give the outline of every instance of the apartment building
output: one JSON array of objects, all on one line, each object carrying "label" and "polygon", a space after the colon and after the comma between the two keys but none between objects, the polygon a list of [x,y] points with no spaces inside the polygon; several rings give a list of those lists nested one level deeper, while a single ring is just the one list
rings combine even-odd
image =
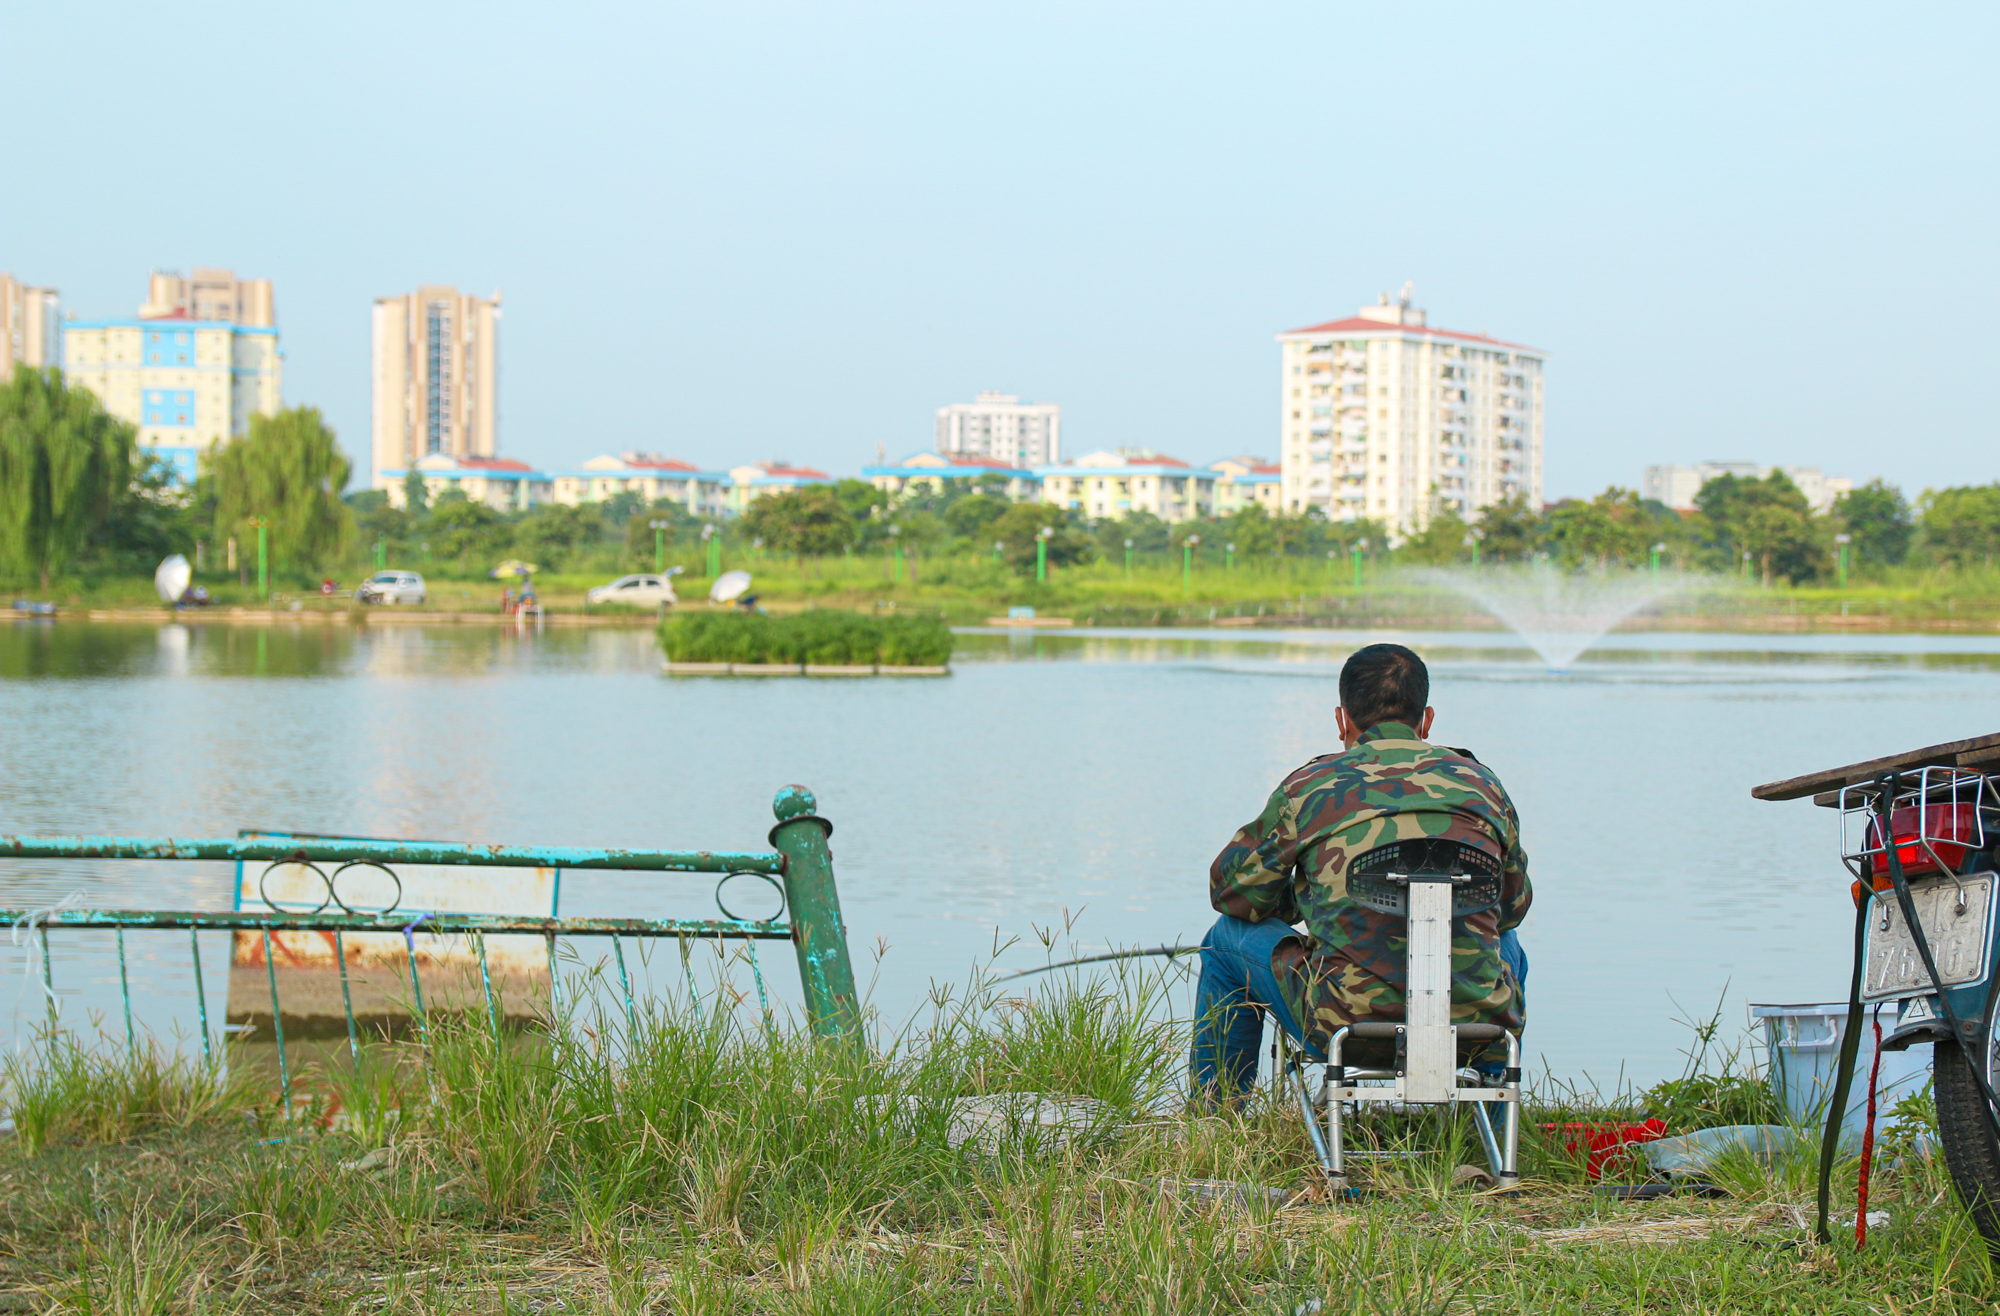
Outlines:
[{"label": "apartment building", "polygon": [[892,494],[927,490],[932,493],[943,493],[952,483],[988,476],[1005,481],[1005,496],[1016,502],[1038,497],[1040,480],[1032,470],[1014,467],[995,458],[949,455],[933,452],[919,452],[896,464],[879,464],[862,468],[862,476],[876,488]]},{"label": "apartment building", "polygon": [[[455,490],[464,494],[469,501],[483,503],[497,511],[523,511],[554,500],[554,476],[517,459],[433,453],[422,457],[413,465],[424,481],[427,502],[434,506],[441,495]],[[407,506],[403,483],[409,468],[377,470],[377,487],[385,489],[391,506]]]},{"label": "apartment building", "polygon": [[1284,509],[1290,513],[1318,507],[1334,520],[1371,518],[1405,535],[1423,528],[1434,506],[1447,506],[1468,518],[1490,503],[1518,495],[1539,508],[1542,497],[1545,351],[1485,335],[1432,328],[1406,286],[1393,304],[1388,293],[1353,316],[1281,334],[1281,459]]},{"label": "apartment building", "polygon": [[1852,491],[1855,483],[1850,478],[1825,475],[1821,468],[1814,466],[1766,466],[1750,462],[1710,461],[1691,465],[1655,465],[1644,468],[1639,494],[1643,499],[1657,500],[1674,511],[1695,511],[1697,495],[1708,482],[1725,474],[1750,479],[1764,479],[1774,470],[1781,471],[1800,489],[1815,512],[1826,513],[1841,495]]},{"label": "apartment building", "polygon": [[1121,518],[1136,512],[1147,512],[1171,523],[1213,515],[1219,473],[1211,469],[1192,469],[1186,462],[1145,449],[1120,449],[1091,453],[1070,464],[1040,467],[1035,473],[1041,480],[1041,500],[1093,518]]},{"label": "apartment building", "polygon": [[730,514],[741,514],[754,501],[767,495],[793,491],[815,485],[830,485],[834,483],[832,477],[817,469],[796,467],[781,461],[759,461],[731,468],[728,474],[730,483],[723,493]]},{"label": "apartment building", "polygon": [[198,269],[191,280],[167,272],[155,272],[138,317],[68,322],[63,327],[63,365],[70,381],[93,390],[109,413],[137,426],[139,444],[167,462],[177,482],[193,482],[200,455],[216,442],[247,434],[254,414],[276,414],[282,407],[283,360],[269,280],[236,281],[231,271]]},{"label": "apartment building", "polygon": [[1261,506],[1273,516],[1283,511],[1282,494],[1283,482],[1281,465],[1257,456],[1238,456],[1211,462],[1207,468],[1218,475],[1215,493],[1216,514],[1225,516],[1249,506]]},{"label": "apartment building", "polygon": [[147,299],[138,312],[142,319],[180,319],[233,324],[247,327],[275,328],[277,323],[271,282],[266,279],[237,280],[234,270],[196,266],[186,278],[177,271],[154,271],[150,278]]},{"label": "apartment building", "polygon": [[684,507],[692,516],[719,517],[727,511],[725,489],[731,479],[723,473],[704,471],[690,463],[651,452],[627,451],[617,455],[603,455],[586,460],[578,470],[556,473],[552,478],[553,500],[569,505],[603,501],[621,492],[635,492],[648,502],[671,501]]},{"label": "apartment building", "polygon": [[0,383],[10,377],[16,365],[41,368],[62,365],[61,316],[60,295],[55,289],[35,287],[21,283],[10,274],[0,273]]},{"label": "apartment building", "polygon": [[403,470],[431,455],[492,458],[498,451],[498,333],[501,310],[499,293],[487,300],[443,285],[426,285],[409,294],[375,299],[373,311],[373,392],[372,453],[373,487],[387,489],[394,480],[389,472]]},{"label": "apartment building", "polygon": [[989,458],[1019,470],[1061,463],[1059,403],[1021,403],[1018,396],[993,392],[981,392],[972,403],[951,404],[936,412],[936,449],[941,455]]}]

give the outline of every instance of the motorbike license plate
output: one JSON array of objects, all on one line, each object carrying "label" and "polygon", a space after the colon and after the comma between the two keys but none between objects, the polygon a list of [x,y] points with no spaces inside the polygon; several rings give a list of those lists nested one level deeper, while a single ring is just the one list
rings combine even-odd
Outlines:
[{"label": "motorbike license plate", "polygon": [[[1987,974],[1992,931],[1994,873],[1982,873],[1957,879],[1933,879],[1911,884],[1912,900],[1942,982],[1948,986],[1981,981]],[[1871,900],[1862,996],[1869,1001],[1932,993],[1933,986],[1893,891],[1876,892]]]}]

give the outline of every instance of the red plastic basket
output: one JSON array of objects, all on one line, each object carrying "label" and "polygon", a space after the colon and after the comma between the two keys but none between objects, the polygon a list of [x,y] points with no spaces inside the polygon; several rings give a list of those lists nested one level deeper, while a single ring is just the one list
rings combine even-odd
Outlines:
[{"label": "red plastic basket", "polygon": [[1667,1128],[1665,1121],[1655,1118],[1636,1124],[1619,1125],[1610,1123],[1580,1122],[1542,1125],[1543,1131],[1555,1139],[1573,1156],[1585,1156],[1586,1175],[1593,1180],[1601,1177],[1606,1164],[1618,1156],[1626,1147],[1660,1139],[1664,1136]]}]

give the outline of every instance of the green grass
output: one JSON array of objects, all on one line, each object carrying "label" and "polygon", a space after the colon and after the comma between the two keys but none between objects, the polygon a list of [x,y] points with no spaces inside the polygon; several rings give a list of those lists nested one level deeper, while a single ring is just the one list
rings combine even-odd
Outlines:
[{"label": "green grass", "polygon": [[[753,559],[726,558],[725,567],[751,569],[762,603],[773,614],[810,609],[936,613],[955,625],[976,624],[1015,605],[1032,605],[1045,614],[1108,625],[1206,624],[1211,621],[1492,628],[1497,624],[1463,599],[1386,559],[1365,563],[1362,584],[1354,584],[1349,561],[1238,559],[1232,567],[1203,559],[1185,580],[1178,559],[1141,559],[1129,574],[1115,561],[1054,568],[1043,583],[984,557],[968,554],[909,561],[898,575],[890,562],[868,557],[830,559],[807,565],[765,554]],[[1826,586],[1761,588],[1718,577],[1668,603],[1643,625],[1750,630],[1802,628],[1941,630],[1984,628],[2000,622],[2000,570],[1909,567],[1877,572],[1841,590]],[[48,597],[69,608],[159,607],[149,577],[107,577],[59,581],[47,595],[32,589],[13,589],[17,597]],[[424,571],[430,589],[429,611],[498,613],[501,583],[445,565],[391,563]],[[536,577],[537,596],[551,612],[615,615],[636,623],[652,621],[652,611],[585,603],[585,592],[618,574],[607,571],[550,573]],[[351,608],[349,600],[322,601],[313,575],[273,579],[281,609],[297,600],[306,611]],[[212,574],[202,577],[219,607],[263,607],[254,589]],[[705,611],[706,577],[678,577],[682,614]],[[367,573],[357,568],[330,572],[349,588]]]},{"label": "green grass", "polygon": [[949,661],[954,641],[951,631],[940,618],[915,615],[870,616],[838,609],[817,609],[775,616],[739,611],[698,610],[672,613],[659,624],[660,644],[669,661],[703,663],[941,666]]},{"label": "green grass", "polygon": [[[1372,1116],[1357,1136],[1421,1154],[1374,1164],[1364,1202],[1266,1207],[1194,1200],[1159,1184],[1199,1178],[1302,1187],[1316,1178],[1304,1130],[1288,1103],[1259,1098],[1237,1113],[1193,1116],[1174,1104],[1186,1039],[1161,1008],[1159,978],[1047,981],[1033,997],[941,990],[918,1023],[849,1048],[711,997],[700,1012],[665,1002],[642,1006],[629,1040],[622,1015],[568,1019],[560,1029],[497,1041],[480,1020],[433,1027],[430,1051],[382,1044],[301,1079],[302,1117],[287,1122],[265,1084],[153,1081],[164,1061],[64,1052],[43,1088],[22,1065],[8,1073],[15,1114],[58,1093],[117,1093],[121,1118],[54,1121],[0,1146],[0,1309],[74,1312],[1291,1313],[1316,1300],[1322,1313],[1703,1312],[1985,1312],[2000,1295],[1987,1258],[1938,1166],[1915,1157],[1878,1168],[1871,1205],[1893,1215],[1865,1252],[1808,1246],[1798,1222],[1812,1197],[1810,1152],[1771,1167],[1740,1157],[1716,1168],[1732,1199],[1617,1203],[1590,1194],[1574,1159],[1536,1132],[1543,1120],[1636,1115],[1636,1103],[1546,1089],[1525,1124],[1526,1192],[1510,1199],[1452,1187],[1452,1168],[1479,1158],[1462,1116]],[[1014,1090],[1089,1096],[1109,1104],[1099,1135],[1068,1148],[1026,1139],[983,1152],[946,1143],[954,1098]],[[1837,1196],[1852,1214],[1852,1164],[1837,1174]]]}]

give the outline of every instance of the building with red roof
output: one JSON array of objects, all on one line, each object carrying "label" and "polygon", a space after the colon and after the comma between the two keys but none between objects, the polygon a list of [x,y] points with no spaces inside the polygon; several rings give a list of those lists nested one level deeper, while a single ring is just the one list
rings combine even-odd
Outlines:
[{"label": "building with red roof", "polygon": [[1447,508],[1468,519],[1490,503],[1520,496],[1539,509],[1543,486],[1544,350],[1487,335],[1435,328],[1412,302],[1409,284],[1392,304],[1389,294],[1355,315],[1278,334],[1281,351],[1281,500],[1287,513],[1317,508],[1334,520],[1368,519],[1387,524],[1397,536],[1421,530],[1436,509]]}]

